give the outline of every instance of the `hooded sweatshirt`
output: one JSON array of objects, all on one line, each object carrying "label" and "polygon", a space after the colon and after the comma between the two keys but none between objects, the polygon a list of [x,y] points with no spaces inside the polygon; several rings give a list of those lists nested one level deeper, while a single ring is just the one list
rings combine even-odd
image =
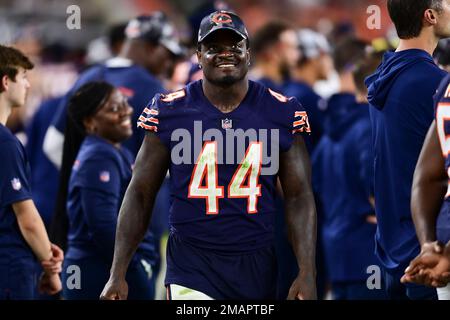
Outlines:
[{"label": "hooded sweatshirt", "polygon": [[377,264],[377,259],[374,253],[374,237],[377,225],[366,222],[368,215],[374,214],[374,210],[369,201],[369,197],[373,195],[372,190],[373,172],[371,146],[371,131],[368,104],[358,104],[353,94],[336,94],[331,97],[328,103],[327,115],[324,124],[324,134],[313,155],[313,166],[316,171],[313,177],[313,185],[316,191],[320,196],[323,206],[323,227],[322,238],[329,275],[332,282],[364,281],[368,278],[366,271],[368,266]]},{"label": "hooded sweatshirt", "polygon": [[437,67],[428,53],[418,49],[411,49],[398,52],[387,52],[375,73],[366,79],[372,127],[372,140],[374,155],[374,189],[378,226],[376,236],[376,253],[385,269],[390,273],[401,272],[419,252],[420,247],[416,235],[410,209],[412,181],[415,167],[428,129],[433,119],[433,97],[440,82],[446,73]]}]

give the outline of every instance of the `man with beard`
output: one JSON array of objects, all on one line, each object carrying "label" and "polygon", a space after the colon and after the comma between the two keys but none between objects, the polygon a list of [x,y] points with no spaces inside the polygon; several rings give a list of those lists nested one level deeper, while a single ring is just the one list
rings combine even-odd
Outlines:
[{"label": "man with beard", "polygon": [[[276,295],[277,265],[273,244],[276,181],[279,176],[284,192],[288,225],[291,241],[300,271],[292,284],[288,299],[316,299],[315,260],[316,214],[310,182],[310,166],[307,152],[302,137],[296,134],[310,131],[306,113],[295,98],[289,99],[247,78],[250,55],[248,35],[242,20],[232,12],[218,11],[204,18],[200,26],[197,56],[204,75],[203,79],[190,84],[182,90],[166,95],[157,94],[144,110],[138,123],[147,133],[137,158],[134,174],[121,207],[116,237],[114,260],[110,278],[102,293],[102,299],[123,299],[127,298],[126,270],[134,251],[142,238],[150,219],[156,193],[168,169],[170,170],[173,202],[170,214],[170,234],[168,242],[166,284],[169,299],[274,299]],[[266,151],[274,148],[275,164],[276,170],[268,170]],[[271,139],[264,139],[264,132],[270,131]]]},{"label": "man with beard", "polygon": [[297,37],[294,30],[286,23],[279,21],[272,21],[263,26],[256,32],[252,41],[252,49],[254,56],[254,64],[250,77],[259,82],[267,87],[277,91],[282,92],[283,83],[290,75],[290,71],[295,65],[299,59],[300,53],[298,45]]}]

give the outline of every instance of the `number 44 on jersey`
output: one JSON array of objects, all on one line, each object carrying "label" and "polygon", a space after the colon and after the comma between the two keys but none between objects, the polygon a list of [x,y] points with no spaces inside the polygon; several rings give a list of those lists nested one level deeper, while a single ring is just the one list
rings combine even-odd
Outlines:
[{"label": "number 44 on jersey", "polygon": [[[194,168],[189,186],[188,195],[189,198],[204,198],[206,201],[206,214],[219,214],[219,199],[225,197],[224,192],[224,187],[218,185],[217,145],[215,141],[205,142]],[[228,198],[247,198],[247,213],[252,214],[257,213],[257,205],[258,199],[261,195],[261,186],[258,182],[262,164],[262,142],[251,142],[247,150],[244,158],[235,172],[228,186],[227,193]]]}]

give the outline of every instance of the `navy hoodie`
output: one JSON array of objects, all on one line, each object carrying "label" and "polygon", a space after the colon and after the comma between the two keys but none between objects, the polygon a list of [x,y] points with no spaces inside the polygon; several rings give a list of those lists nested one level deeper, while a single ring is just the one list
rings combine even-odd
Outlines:
[{"label": "navy hoodie", "polygon": [[358,104],[353,94],[336,94],[331,97],[328,103],[327,115],[324,125],[324,134],[317,147],[312,159],[315,172],[313,176],[313,184],[322,201],[324,214],[322,238],[325,251],[325,256],[331,282],[365,281],[367,277],[366,271],[368,266],[378,264],[374,251],[374,237],[377,225],[366,222],[368,215],[374,214],[374,210],[369,201],[372,191],[373,172],[371,146],[371,131],[368,104]]},{"label": "navy hoodie", "polygon": [[375,73],[365,80],[369,90],[368,96],[373,134],[372,139],[374,154],[374,188],[378,225],[376,237],[376,253],[385,269],[393,273],[402,271],[419,252],[420,247],[416,235],[410,209],[411,193],[412,182],[415,166],[423,144],[425,136],[434,116],[433,97],[440,82],[446,73],[438,68],[429,54],[422,50],[413,49],[396,52],[387,52]]}]

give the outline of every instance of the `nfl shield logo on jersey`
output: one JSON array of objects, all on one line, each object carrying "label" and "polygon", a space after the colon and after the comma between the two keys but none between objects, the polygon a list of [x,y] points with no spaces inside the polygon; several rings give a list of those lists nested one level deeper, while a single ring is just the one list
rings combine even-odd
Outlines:
[{"label": "nfl shield logo on jersey", "polygon": [[15,178],[11,180],[11,183],[12,187],[15,191],[19,191],[21,188],[22,187],[21,184],[20,180],[17,178]]},{"label": "nfl shield logo on jersey", "polygon": [[99,177],[100,181],[104,182],[106,183],[110,181],[110,175],[109,171],[101,171]]},{"label": "nfl shield logo on jersey", "polygon": [[232,120],[230,119],[222,119],[222,128],[226,130],[229,129],[233,128],[232,127]]}]

